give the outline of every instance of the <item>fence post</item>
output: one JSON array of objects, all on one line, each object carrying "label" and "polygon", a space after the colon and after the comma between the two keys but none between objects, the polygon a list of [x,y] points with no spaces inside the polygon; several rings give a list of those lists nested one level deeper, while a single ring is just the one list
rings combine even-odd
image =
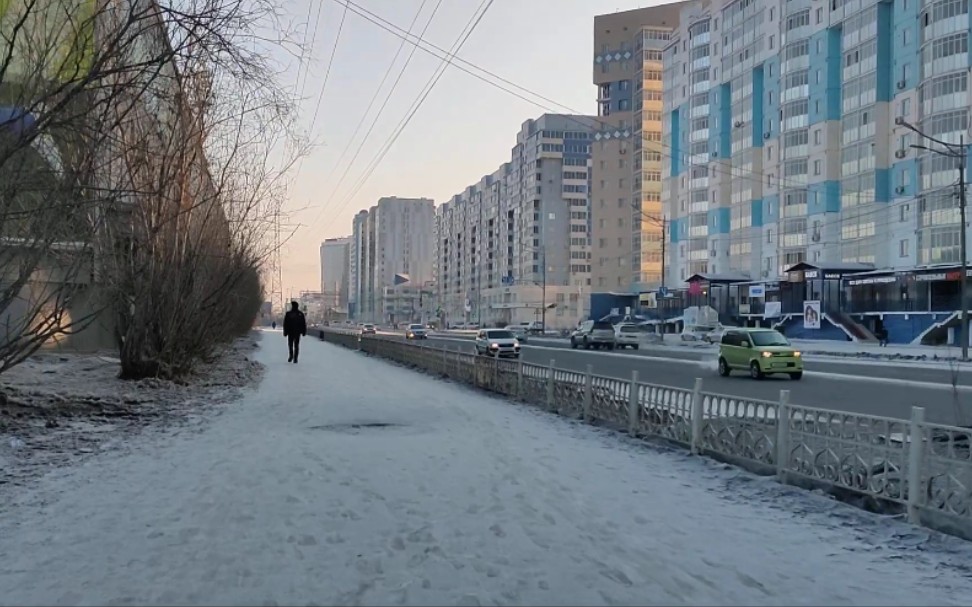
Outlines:
[{"label": "fence post", "polygon": [[640,405],[638,377],[638,370],[633,370],[629,390],[629,410],[628,431],[631,436],[637,436],[638,425],[640,418]]},{"label": "fence post", "polygon": [[517,370],[516,391],[516,395],[518,399],[523,399],[523,362],[522,357],[517,359]]},{"label": "fence post", "polygon": [[702,390],[703,378],[696,378],[692,394],[691,409],[691,453],[697,455],[701,452],[702,442],[703,418],[704,414]]},{"label": "fence post", "polygon": [[450,375],[448,371],[448,345],[443,343],[442,350],[442,374],[448,377]]},{"label": "fence post", "polygon": [[780,395],[777,416],[776,450],[775,459],[778,481],[782,483],[786,483],[789,452],[789,428],[790,412],[789,408],[790,390],[781,390]]},{"label": "fence post", "polygon": [[921,483],[925,442],[924,437],[924,423],[925,411],[923,407],[913,406],[911,410],[911,418],[909,427],[907,493],[908,521],[913,524],[920,524],[920,510],[923,494]]},{"label": "fence post", "polygon": [[554,376],[555,370],[555,359],[551,359],[549,363],[547,385],[546,405],[548,410],[553,410],[554,404],[554,390],[555,380]]},{"label": "fence post", "polygon": [[590,422],[593,417],[592,411],[593,393],[593,365],[589,363],[586,367],[585,384],[582,418],[585,422]]}]

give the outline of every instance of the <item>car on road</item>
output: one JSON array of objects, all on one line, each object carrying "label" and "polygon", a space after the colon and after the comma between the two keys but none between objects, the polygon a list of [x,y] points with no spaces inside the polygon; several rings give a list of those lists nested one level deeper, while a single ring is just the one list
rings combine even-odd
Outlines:
[{"label": "car on road", "polygon": [[718,328],[714,325],[686,325],[681,334],[681,339],[684,341],[705,341],[707,335],[708,335]]},{"label": "car on road", "polygon": [[361,335],[377,335],[377,329],[374,324],[366,323],[361,326],[361,332],[360,330]]},{"label": "car on road", "polygon": [[516,325],[507,325],[505,329],[513,333],[516,339],[521,343],[527,343],[529,334],[528,326],[524,324],[518,324]]},{"label": "car on road", "polygon": [[428,331],[424,325],[420,324],[411,324],[407,326],[405,334],[406,339],[427,339],[428,335]]},{"label": "car on road", "polygon": [[702,337],[702,341],[711,344],[720,344],[723,336],[725,332],[736,327],[727,327],[722,325],[718,325]]},{"label": "car on road", "polygon": [[616,340],[614,327],[610,322],[602,321],[587,320],[579,324],[577,328],[570,336],[570,343],[572,348],[584,347],[586,349],[599,349],[604,348],[612,351],[616,345]]},{"label": "car on road", "polygon": [[475,342],[476,353],[479,355],[485,355],[497,357],[507,357],[518,358],[520,354],[520,344],[511,330],[503,329],[483,329],[478,332]]},{"label": "car on road", "polygon": [[726,331],[720,344],[718,366],[720,375],[727,377],[735,370],[747,370],[753,379],[762,379],[769,374],[788,374],[791,379],[799,380],[803,377],[804,365],[801,353],[779,332],[773,329],[755,328],[734,328]]},{"label": "car on road", "polygon": [[618,349],[629,347],[636,350],[642,345],[661,342],[661,335],[654,332],[649,325],[631,323],[620,323],[614,327],[615,333],[615,344]]}]

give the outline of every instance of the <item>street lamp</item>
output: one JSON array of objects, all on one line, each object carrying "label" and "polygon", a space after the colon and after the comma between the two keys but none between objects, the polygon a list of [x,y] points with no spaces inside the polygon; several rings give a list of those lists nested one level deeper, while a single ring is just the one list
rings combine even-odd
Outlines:
[{"label": "street lamp", "polygon": [[911,145],[912,148],[931,152],[946,157],[957,159],[959,163],[959,193],[961,266],[960,285],[961,313],[960,322],[961,356],[962,360],[968,360],[969,348],[968,294],[967,290],[968,280],[967,245],[965,172],[966,168],[966,153],[964,145],[964,134],[960,134],[958,145],[937,139],[926,134],[899,116],[895,122],[922,137],[945,148],[944,150],[921,145]]}]

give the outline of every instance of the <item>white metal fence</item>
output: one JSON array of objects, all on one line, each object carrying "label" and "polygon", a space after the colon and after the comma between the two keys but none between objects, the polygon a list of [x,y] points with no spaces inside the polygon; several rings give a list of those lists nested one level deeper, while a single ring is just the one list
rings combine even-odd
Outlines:
[{"label": "white metal fence", "polygon": [[925,422],[922,407],[913,407],[910,421],[789,404],[789,392],[782,389],[779,401],[766,401],[704,392],[702,378],[696,379],[693,390],[641,382],[636,371],[629,380],[594,375],[589,364],[586,374],[557,368],[554,359],[544,366],[407,342],[400,338],[364,337],[350,331],[324,330],[321,339],[541,407],[549,411],[626,431],[632,436],[662,438],[689,448],[693,453],[713,456],[759,472],[774,472],[781,482],[822,486],[873,498],[886,505],[898,504],[911,522],[972,539],[972,429]]}]

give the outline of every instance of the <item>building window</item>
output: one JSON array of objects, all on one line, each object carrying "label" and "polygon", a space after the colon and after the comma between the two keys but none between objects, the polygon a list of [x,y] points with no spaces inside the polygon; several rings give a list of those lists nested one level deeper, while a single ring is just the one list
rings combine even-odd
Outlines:
[{"label": "building window", "polygon": [[820,145],[821,139],[821,130],[817,128],[814,132],[814,144],[816,145]]},{"label": "building window", "polygon": [[899,242],[899,257],[904,258],[909,256],[909,239],[904,239]]},{"label": "building window", "polygon": [[814,175],[820,175],[821,173],[821,161],[819,160],[815,160],[814,163]]},{"label": "building window", "polygon": [[770,50],[774,49],[774,35],[770,35],[768,39],[768,47]]}]

